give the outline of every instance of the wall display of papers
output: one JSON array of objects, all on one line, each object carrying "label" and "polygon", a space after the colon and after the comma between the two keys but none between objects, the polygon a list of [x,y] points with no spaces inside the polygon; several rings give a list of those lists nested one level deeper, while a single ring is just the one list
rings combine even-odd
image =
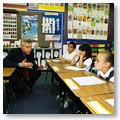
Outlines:
[{"label": "wall display of papers", "polygon": [[38,6],[38,10],[51,11],[64,12],[65,10],[65,5],[64,7],[65,3],[39,3]]},{"label": "wall display of papers", "polygon": [[101,4],[92,3],[68,3],[68,25],[67,29],[68,33],[68,39],[88,39],[103,40],[107,40],[108,32],[109,14],[110,4],[105,3]]},{"label": "wall display of papers", "polygon": [[61,16],[58,12],[58,14],[48,15],[50,14],[46,15],[46,13],[43,13],[42,16],[42,33],[53,34],[60,34],[61,32]]},{"label": "wall display of papers", "polygon": [[38,8],[38,7],[37,3],[28,3],[28,9],[35,10],[39,9]]},{"label": "wall display of papers", "polygon": [[36,15],[21,15],[21,39],[25,39],[38,40],[38,16]]},{"label": "wall display of papers", "polygon": [[56,40],[60,40],[60,35],[53,35],[45,34],[45,41]]},{"label": "wall display of papers", "polygon": [[3,39],[6,39],[13,40],[17,39],[17,14],[5,13],[3,13]]}]

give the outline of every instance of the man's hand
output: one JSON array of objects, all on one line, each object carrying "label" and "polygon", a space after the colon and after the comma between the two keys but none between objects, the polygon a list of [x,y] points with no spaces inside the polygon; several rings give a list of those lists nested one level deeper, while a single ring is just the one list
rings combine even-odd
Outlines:
[{"label": "man's hand", "polygon": [[26,62],[26,59],[24,60],[20,63],[19,62],[19,67],[28,68],[33,66],[34,65],[30,62]]}]

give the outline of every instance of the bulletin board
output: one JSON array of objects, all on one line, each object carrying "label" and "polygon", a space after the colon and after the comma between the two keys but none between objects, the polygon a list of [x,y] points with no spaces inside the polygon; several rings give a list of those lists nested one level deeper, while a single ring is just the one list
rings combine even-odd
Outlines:
[{"label": "bulletin board", "polygon": [[16,40],[17,38],[17,14],[15,13],[3,13],[3,39],[6,40]]},{"label": "bulletin board", "polygon": [[110,4],[105,3],[101,4],[97,3],[68,3],[68,12],[67,33],[68,33],[67,36],[68,39],[82,39],[103,40],[107,40],[108,35],[108,31],[109,17]]},{"label": "bulletin board", "polygon": [[[64,17],[63,13],[55,12],[48,11],[46,12],[47,11],[31,10],[30,9],[26,12],[19,12],[19,23],[20,23],[18,27],[20,28],[18,29],[21,29],[21,31],[18,33],[20,34],[19,37],[21,40],[22,36],[22,32],[21,24],[22,22],[21,23],[22,19],[21,16],[33,16],[37,15],[38,17],[38,40],[33,40],[34,42],[38,42],[39,46],[43,48],[50,47],[50,40],[54,41],[54,46],[60,46],[61,42],[61,37],[63,33],[62,34],[63,30],[63,15]],[[47,23],[48,24],[44,24],[43,20],[43,16],[44,17],[48,19],[47,22]],[[52,23],[48,21],[50,20],[51,21],[50,19],[53,19],[54,17],[55,24],[53,25],[53,24],[51,25],[50,24]],[[44,31],[43,31],[43,27],[46,27],[48,28],[47,29],[47,32],[46,30]],[[56,26],[55,27],[54,33],[52,32],[53,28],[53,26]],[[46,26],[49,25],[50,25],[50,26],[52,28],[50,28]],[[58,24],[57,19],[59,19],[59,23]],[[50,30],[49,32],[48,29]],[[44,28],[45,30],[46,28]]]},{"label": "bulletin board", "polygon": [[63,28],[61,23],[62,21],[62,14],[57,12],[46,12],[42,13],[42,34],[46,35],[45,36],[45,41],[51,41],[49,40],[56,41],[61,41],[61,29]]},{"label": "bulletin board", "polygon": [[52,13],[50,13],[44,12],[46,13],[42,13],[42,33],[53,34],[61,34],[61,15],[59,13],[55,13],[51,15],[50,14]]}]

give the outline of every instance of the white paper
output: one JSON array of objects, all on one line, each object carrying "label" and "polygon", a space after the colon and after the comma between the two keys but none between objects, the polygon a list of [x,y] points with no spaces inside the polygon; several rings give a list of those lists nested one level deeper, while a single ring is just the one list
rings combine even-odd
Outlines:
[{"label": "white paper", "polygon": [[92,107],[92,108],[99,112],[99,114],[112,114],[110,112],[105,109],[103,108],[105,107],[100,107],[102,106],[98,103],[100,102],[94,101],[90,102],[88,102]]},{"label": "white paper", "polygon": [[54,62],[60,62],[60,60],[51,60]]},{"label": "white paper", "polygon": [[91,85],[102,84],[107,82],[101,80],[98,78],[94,76],[87,76],[85,77],[73,77],[72,79],[76,81],[80,86]]},{"label": "white paper", "polygon": [[85,68],[81,68],[74,66],[68,66],[64,68],[66,69],[78,71],[81,70],[85,70]]},{"label": "white paper", "polygon": [[109,103],[110,105],[114,106],[114,98],[110,99],[106,99],[105,101]]}]

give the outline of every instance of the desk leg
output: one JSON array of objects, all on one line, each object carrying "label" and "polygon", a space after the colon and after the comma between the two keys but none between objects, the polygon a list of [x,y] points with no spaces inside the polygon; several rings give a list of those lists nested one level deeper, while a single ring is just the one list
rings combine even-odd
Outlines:
[{"label": "desk leg", "polygon": [[5,86],[6,95],[7,103],[7,107],[6,114],[7,114],[11,113],[10,102],[9,92],[9,88],[7,87],[9,87],[7,83]]},{"label": "desk leg", "polygon": [[47,81],[48,72],[49,68],[49,65],[47,64],[48,67],[47,68],[45,80],[45,84]]},{"label": "desk leg", "polygon": [[60,80],[60,84],[59,93],[61,99],[62,97],[62,90],[63,84]]},{"label": "desk leg", "polygon": [[54,74],[52,70],[51,82],[52,87],[51,90],[51,96],[53,93],[54,81],[54,75],[52,74]]}]

